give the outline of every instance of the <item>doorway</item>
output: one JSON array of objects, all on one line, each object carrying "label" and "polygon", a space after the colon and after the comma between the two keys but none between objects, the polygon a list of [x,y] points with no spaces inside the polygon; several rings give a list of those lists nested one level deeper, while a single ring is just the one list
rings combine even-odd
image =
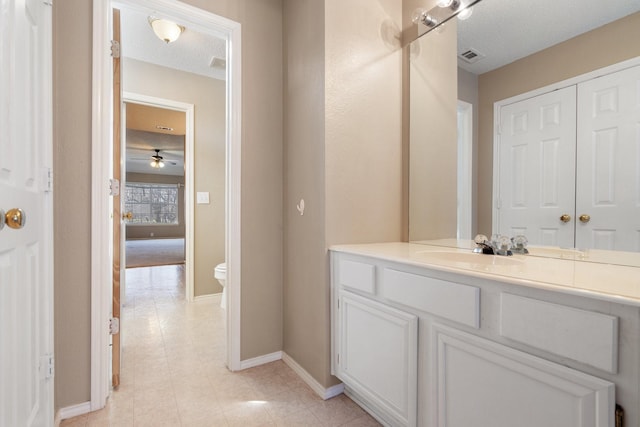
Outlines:
[{"label": "doorway", "polygon": [[[160,264],[172,264],[179,263],[180,254],[185,265],[186,278],[185,299],[192,302],[194,298],[194,248],[193,244],[194,236],[193,190],[194,186],[194,105],[187,103],[135,93],[125,92],[123,98],[125,123],[122,164],[124,164],[123,189],[125,216],[131,211],[131,219],[125,219],[121,235],[126,236],[120,254],[127,259],[126,267],[158,264],[158,257],[142,256],[132,266],[128,248],[137,251],[139,247],[161,244],[165,261]],[[127,204],[127,194],[132,191],[145,191],[138,203]],[[175,202],[175,206],[168,206],[168,212],[162,212],[162,206],[150,202],[163,202]],[[152,197],[151,192],[166,192],[165,197]],[[125,286],[121,286],[121,301],[124,301]],[[166,128],[162,133],[155,132],[157,127]]]},{"label": "doorway", "polygon": [[94,0],[94,79],[93,138],[94,157],[93,162],[93,199],[92,274],[92,363],[91,410],[102,408],[109,393],[109,336],[104,324],[109,322],[111,293],[103,284],[111,282],[110,239],[112,230],[109,219],[102,212],[112,212],[111,190],[102,184],[110,179],[110,152],[112,147],[110,126],[112,97],[111,64],[110,52],[103,48],[111,43],[111,7],[127,8],[172,19],[180,24],[223,39],[227,49],[225,74],[226,80],[225,117],[224,138],[226,142],[226,184],[224,189],[226,210],[225,221],[226,236],[224,245],[227,267],[227,288],[228,298],[226,318],[227,365],[232,371],[240,368],[240,341],[239,337],[240,301],[240,142],[241,129],[240,116],[240,24],[194,7],[180,3],[168,3],[161,0],[127,1]]}]

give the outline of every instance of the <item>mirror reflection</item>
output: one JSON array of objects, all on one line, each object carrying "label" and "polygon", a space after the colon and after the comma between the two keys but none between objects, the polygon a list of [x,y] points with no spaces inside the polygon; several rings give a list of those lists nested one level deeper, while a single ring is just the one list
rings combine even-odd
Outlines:
[{"label": "mirror reflection", "polygon": [[627,251],[640,251],[640,42],[640,3],[634,0],[596,1],[556,1],[481,0],[468,20],[454,20],[414,41],[410,47],[410,180],[409,232],[411,241],[439,239],[447,245],[460,243],[451,238],[470,239],[476,234],[526,235],[531,245],[546,246],[544,255],[553,255],[551,247]]}]

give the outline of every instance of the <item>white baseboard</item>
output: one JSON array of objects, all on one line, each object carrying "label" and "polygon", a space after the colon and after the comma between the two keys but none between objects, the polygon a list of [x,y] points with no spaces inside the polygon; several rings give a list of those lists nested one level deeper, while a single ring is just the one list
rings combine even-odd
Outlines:
[{"label": "white baseboard", "polygon": [[324,387],[317,381],[301,366],[292,358],[290,356],[283,352],[282,359],[310,388],[324,400],[329,399],[343,393],[345,384],[341,383],[328,388]]},{"label": "white baseboard", "polygon": [[197,296],[194,298],[194,302],[203,301],[208,300],[217,299],[219,303],[222,293],[215,293],[213,294],[208,294]]},{"label": "white baseboard", "polygon": [[278,351],[273,353],[260,356],[250,359],[240,361],[240,370],[242,370],[258,366],[276,361],[282,359],[282,351]]},{"label": "white baseboard", "polygon": [[89,413],[91,410],[91,402],[86,402],[74,405],[58,409],[55,419],[55,423],[56,427],[59,426],[61,421],[67,419],[75,417],[81,415]]}]

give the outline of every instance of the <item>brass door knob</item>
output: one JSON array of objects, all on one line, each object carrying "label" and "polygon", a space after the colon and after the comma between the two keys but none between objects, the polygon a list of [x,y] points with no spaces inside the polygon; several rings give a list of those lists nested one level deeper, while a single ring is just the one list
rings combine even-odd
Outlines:
[{"label": "brass door knob", "polygon": [[579,220],[583,223],[588,223],[590,220],[590,216],[586,214],[583,214],[579,216]]},{"label": "brass door knob", "polygon": [[571,216],[568,214],[564,214],[560,216],[560,220],[565,223],[569,222],[571,220]]},{"label": "brass door knob", "polygon": [[122,218],[128,220],[132,220],[133,218],[133,213],[131,212],[125,212],[127,213],[123,213]]},{"label": "brass door knob", "polygon": [[19,229],[23,228],[26,222],[26,214],[22,210],[18,208],[13,208],[15,209],[11,209],[4,214],[4,221],[9,228],[15,229]]}]

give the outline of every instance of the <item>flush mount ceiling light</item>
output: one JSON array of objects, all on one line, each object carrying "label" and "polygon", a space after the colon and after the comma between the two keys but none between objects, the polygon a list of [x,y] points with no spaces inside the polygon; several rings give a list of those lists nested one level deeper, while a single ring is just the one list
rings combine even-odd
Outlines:
[{"label": "flush mount ceiling light", "polygon": [[156,36],[168,44],[178,39],[181,34],[186,28],[171,21],[150,16],[148,17],[148,21],[154,32]]},{"label": "flush mount ceiling light", "polygon": [[159,155],[159,149],[156,149],[155,152],[156,154],[151,156],[151,159],[150,166],[154,168],[163,168],[165,165],[163,159],[163,157]]}]

